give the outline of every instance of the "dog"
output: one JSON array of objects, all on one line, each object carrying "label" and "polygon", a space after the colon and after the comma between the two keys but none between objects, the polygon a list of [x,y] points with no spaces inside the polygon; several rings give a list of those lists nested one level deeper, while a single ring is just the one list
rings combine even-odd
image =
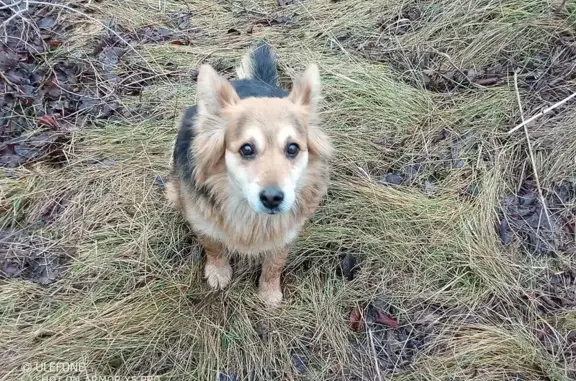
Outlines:
[{"label": "dog", "polygon": [[278,306],[283,298],[280,279],[291,245],[298,237],[304,225],[315,212],[326,194],[329,181],[329,163],[333,150],[331,139],[319,124],[318,111],[321,89],[320,75],[317,65],[311,64],[293,83],[292,90],[288,92],[279,86],[276,55],[268,44],[261,42],[244,56],[236,71],[238,80],[229,81],[222,77],[208,64],[201,65],[197,79],[197,104],[188,108],[182,116],[173,152],[170,177],[166,187],[166,197],[183,215],[200,241],[206,256],[204,277],[213,289],[224,289],[233,277],[228,255],[235,254],[259,258],[262,262],[258,294],[268,306]]}]

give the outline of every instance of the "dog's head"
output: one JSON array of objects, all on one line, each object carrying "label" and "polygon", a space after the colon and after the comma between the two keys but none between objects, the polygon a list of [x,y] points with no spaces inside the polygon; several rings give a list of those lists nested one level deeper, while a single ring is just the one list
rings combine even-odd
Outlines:
[{"label": "dog's head", "polygon": [[230,83],[215,72],[208,64],[200,68],[197,91],[198,115],[194,145],[195,164],[195,180],[202,184],[215,174],[226,171],[231,186],[256,212],[273,214],[289,212],[293,207],[311,161],[328,159],[332,149],[329,138],[317,125],[317,105],[320,94],[320,78],[317,66],[312,64],[295,82],[291,92],[287,98],[250,98],[240,99]]}]

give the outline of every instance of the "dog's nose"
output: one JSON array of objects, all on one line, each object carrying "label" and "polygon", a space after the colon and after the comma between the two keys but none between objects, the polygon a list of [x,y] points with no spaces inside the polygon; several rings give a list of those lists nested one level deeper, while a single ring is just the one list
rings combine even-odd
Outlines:
[{"label": "dog's nose", "polygon": [[284,194],[282,190],[276,187],[271,187],[263,190],[260,194],[260,199],[262,203],[266,208],[273,209],[278,207],[282,202],[284,198]]}]

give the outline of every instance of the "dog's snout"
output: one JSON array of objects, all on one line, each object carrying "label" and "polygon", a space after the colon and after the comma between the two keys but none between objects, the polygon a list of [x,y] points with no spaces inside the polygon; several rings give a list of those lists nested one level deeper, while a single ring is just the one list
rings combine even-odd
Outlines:
[{"label": "dog's snout", "polygon": [[281,204],[284,199],[284,192],[280,189],[276,187],[267,188],[260,192],[260,199],[262,203],[266,208],[271,209],[277,208]]}]

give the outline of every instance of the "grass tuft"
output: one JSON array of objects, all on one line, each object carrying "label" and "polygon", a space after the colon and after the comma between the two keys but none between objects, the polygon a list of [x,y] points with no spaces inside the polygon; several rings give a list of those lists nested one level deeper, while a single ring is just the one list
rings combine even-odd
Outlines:
[{"label": "grass tuft", "polygon": [[[544,290],[552,274],[574,267],[573,245],[555,258],[530,256],[518,235],[505,247],[498,232],[502,198],[517,191],[531,166],[524,134],[506,134],[520,119],[514,86],[504,69],[499,84],[440,92],[427,89],[422,71],[443,72],[512,65],[523,69],[521,93],[526,115],[546,104],[540,94],[527,86],[529,65],[557,47],[561,38],[574,36],[575,7],[568,2],[561,13],[554,12],[547,1],[532,0],[499,2],[489,0],[449,1],[306,1],[280,8],[275,1],[126,1],[89,2],[86,15],[74,13],[73,36],[58,52],[98,64],[90,53],[110,27],[128,34],[146,26],[173,28],[174,15],[188,12],[191,22],[182,31],[192,39],[190,45],[134,43],[125,60],[153,75],[139,96],[122,95],[121,105],[132,113],[74,131],[65,151],[65,164],[57,167],[48,163],[2,170],[0,182],[0,225],[4,231],[23,231],[51,243],[43,252],[49,257],[58,247],[73,247],[62,274],[47,287],[19,277],[0,280],[0,379],[19,379],[25,375],[23,364],[56,361],[85,363],[87,375],[158,375],[165,379],[214,379],[218,374],[235,375],[243,380],[296,379],[348,380],[377,379],[418,380],[570,380],[576,373],[572,344],[576,313],[566,305],[543,313],[535,293]],[[294,248],[284,278],[285,303],[277,310],[266,310],[255,297],[257,265],[237,262],[232,285],[220,293],[212,293],[202,279],[200,250],[184,221],[165,204],[158,178],[165,178],[178,115],[195,100],[194,70],[207,61],[230,78],[236,61],[255,40],[265,38],[277,51],[285,84],[311,61],[319,64],[324,84],[323,121],[337,148],[329,196]],[[569,106],[529,127],[541,182],[547,190],[560,182],[574,181],[576,141],[572,132],[576,113]],[[375,364],[388,362],[391,329],[352,331],[347,323],[351,309],[385,301],[403,328],[424,339],[409,361],[376,370]],[[351,282],[336,274],[341,254],[353,253],[361,267]],[[256,22],[266,17],[290,17],[292,24],[264,26]],[[405,175],[402,185],[385,184],[389,173]],[[562,86],[575,89],[572,76]],[[398,33],[398,22],[409,24]]]}]

